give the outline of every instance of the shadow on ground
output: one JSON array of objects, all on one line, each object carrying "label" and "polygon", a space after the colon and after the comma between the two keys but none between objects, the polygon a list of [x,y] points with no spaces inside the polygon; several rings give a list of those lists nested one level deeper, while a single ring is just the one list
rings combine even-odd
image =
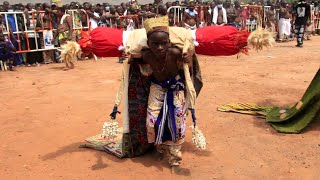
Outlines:
[{"label": "shadow on ground", "polygon": [[106,153],[107,152],[98,151],[91,149],[83,148],[79,148],[82,143],[83,145],[83,142],[77,142],[79,143],[74,143],[60,148],[56,151],[49,153],[41,157],[41,158],[43,161],[55,159],[66,154],[70,154],[80,152],[90,151],[95,153],[96,161],[96,163],[90,168],[93,170],[99,170],[107,167],[109,166],[105,163],[104,163],[103,159],[108,156],[109,158],[108,159],[118,163],[123,162],[126,160],[124,159],[120,159],[112,156]]},{"label": "shadow on ground", "polygon": [[[95,164],[91,166],[92,171],[93,170],[100,170],[108,167],[108,163],[107,165],[104,161],[104,159],[110,160],[116,163],[123,163],[129,160],[134,163],[142,164],[143,166],[148,167],[155,167],[159,170],[162,171],[165,169],[171,170],[170,169],[167,159],[160,159],[160,155],[158,154],[156,150],[149,151],[149,152],[142,156],[133,158],[125,158],[121,159],[105,152],[87,148],[81,148],[79,147],[85,143],[81,142],[76,142],[78,143],[73,143],[69,145],[62,147],[55,151],[47,154],[41,157],[42,161],[52,160],[57,158],[66,154],[79,153],[83,152],[88,151],[95,153],[96,160]],[[175,174],[183,176],[188,176],[192,175],[190,170],[186,168],[180,167],[176,172]],[[183,148],[187,150],[188,151],[190,151],[197,150],[190,146],[194,146],[187,143],[185,143],[186,148]],[[205,151],[203,152],[196,152],[197,155],[204,156],[209,156],[211,152],[207,152]]]}]

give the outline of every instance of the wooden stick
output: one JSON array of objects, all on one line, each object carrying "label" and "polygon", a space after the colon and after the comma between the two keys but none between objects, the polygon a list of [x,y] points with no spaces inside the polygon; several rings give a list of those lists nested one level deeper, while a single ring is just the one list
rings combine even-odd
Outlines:
[{"label": "wooden stick", "polygon": [[4,62],[0,60],[0,66],[2,71],[4,71],[3,63]]}]

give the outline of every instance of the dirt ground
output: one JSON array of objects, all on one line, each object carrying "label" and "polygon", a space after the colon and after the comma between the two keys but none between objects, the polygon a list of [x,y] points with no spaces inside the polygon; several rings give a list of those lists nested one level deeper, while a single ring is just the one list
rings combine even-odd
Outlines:
[{"label": "dirt ground", "polygon": [[[275,47],[259,52],[251,51],[249,56],[243,55],[238,59],[234,56],[228,57],[211,57],[199,56],[204,82],[204,87],[197,101],[198,124],[207,138],[208,146],[206,151],[197,150],[191,143],[191,132],[189,128],[183,150],[182,172],[172,175],[166,163],[158,161],[154,154],[148,154],[142,157],[131,159],[119,159],[104,152],[77,148],[87,137],[100,133],[104,121],[108,119],[108,115],[112,109],[116,92],[120,81],[121,67],[116,58],[103,59],[96,61],[81,61],[76,63],[76,69],[68,71],[62,71],[63,64],[53,64],[36,67],[28,67],[18,68],[16,72],[0,72],[0,90],[1,94],[0,107],[0,179],[8,180],[15,179],[128,179],[280,179],[319,179],[320,155],[320,123],[314,123],[303,134],[280,134],[275,131],[261,119],[246,115],[218,112],[216,108],[226,103],[249,102],[264,105],[291,105],[300,99],[317,71],[320,63],[320,37],[316,36],[310,41],[306,41],[304,48],[296,48],[294,42],[275,44]],[[191,126],[191,118],[187,124]]]}]

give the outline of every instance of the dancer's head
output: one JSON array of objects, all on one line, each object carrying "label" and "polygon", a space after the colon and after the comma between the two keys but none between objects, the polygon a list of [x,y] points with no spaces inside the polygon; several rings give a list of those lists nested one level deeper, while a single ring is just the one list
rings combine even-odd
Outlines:
[{"label": "dancer's head", "polygon": [[159,18],[151,18],[147,20],[144,22],[144,26],[147,32],[147,38],[148,38],[147,42],[150,49],[157,57],[161,58],[165,58],[167,51],[170,46],[169,31],[169,25],[168,18],[169,17],[166,16]]}]

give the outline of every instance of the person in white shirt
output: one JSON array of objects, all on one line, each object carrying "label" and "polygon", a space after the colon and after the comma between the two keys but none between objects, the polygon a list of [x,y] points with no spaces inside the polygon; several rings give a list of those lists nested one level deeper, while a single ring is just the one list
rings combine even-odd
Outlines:
[{"label": "person in white shirt", "polygon": [[219,0],[216,1],[217,5],[213,10],[212,24],[215,25],[222,26],[227,24],[228,23],[227,20],[227,14],[225,8],[223,6],[222,2]]}]

